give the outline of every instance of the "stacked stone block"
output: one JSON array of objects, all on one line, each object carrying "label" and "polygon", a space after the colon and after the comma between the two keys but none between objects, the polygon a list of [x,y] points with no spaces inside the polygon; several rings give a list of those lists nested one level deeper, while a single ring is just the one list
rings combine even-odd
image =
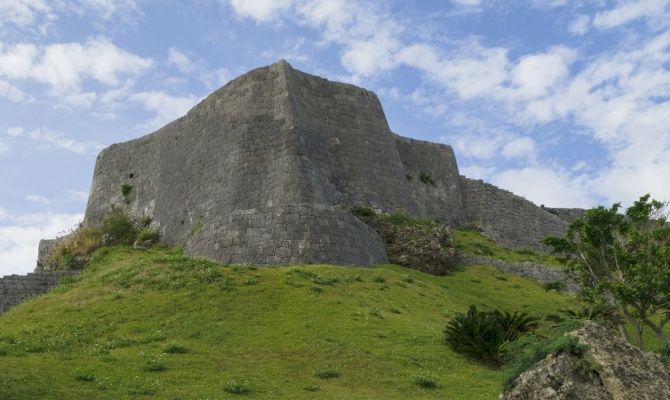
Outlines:
[{"label": "stacked stone block", "polygon": [[63,271],[65,272],[41,272],[29,273],[26,275],[11,275],[0,278],[0,313],[3,313],[12,307],[32,297],[43,293],[56,286],[62,277],[74,275],[76,272]]},{"label": "stacked stone block", "polygon": [[[512,247],[536,247],[544,235],[561,233],[565,223],[555,216],[527,201],[490,185],[474,183],[460,177],[454,153],[450,146],[401,137],[389,129],[380,101],[374,93],[352,85],[335,82],[295,70],[284,60],[272,65],[251,71],[233,80],[210,95],[185,115],[148,136],[108,147],[98,156],[84,222],[88,226],[98,226],[113,206],[119,208],[131,217],[152,219],[151,227],[159,231],[165,243],[184,247],[187,255],[206,257],[225,262],[259,264],[327,263],[367,265],[388,262],[384,246],[378,235],[349,213],[352,206],[367,206],[390,212],[403,211],[414,217],[435,219],[456,227],[475,221],[483,223],[490,238]],[[44,241],[39,251],[42,265],[53,243]],[[129,184],[132,190],[124,195],[121,188]]]},{"label": "stacked stone block", "polygon": [[542,249],[541,241],[548,236],[561,236],[565,231],[567,223],[556,215],[515,194],[479,180],[462,177],[462,188],[467,221],[478,226],[489,239],[508,247],[517,248]]}]

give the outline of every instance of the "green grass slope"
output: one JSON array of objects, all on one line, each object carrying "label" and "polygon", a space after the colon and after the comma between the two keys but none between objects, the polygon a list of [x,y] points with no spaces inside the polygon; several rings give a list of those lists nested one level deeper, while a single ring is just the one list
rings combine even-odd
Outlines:
[{"label": "green grass slope", "polygon": [[533,282],[484,267],[470,267],[446,277],[436,277],[390,265],[373,268],[314,266],[260,268],[226,266],[184,257],[175,251],[156,249],[143,251],[120,247],[100,250],[93,258],[90,267],[73,280],[0,316],[0,399],[224,399],[228,398],[289,399],[497,399],[508,371],[488,368],[451,351],[444,343],[442,331],[448,319],[471,304],[543,315],[570,304],[571,298],[544,290]]}]

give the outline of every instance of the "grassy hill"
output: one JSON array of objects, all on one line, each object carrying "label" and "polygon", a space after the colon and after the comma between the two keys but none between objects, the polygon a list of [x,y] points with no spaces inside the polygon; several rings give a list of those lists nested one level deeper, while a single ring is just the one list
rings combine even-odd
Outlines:
[{"label": "grassy hill", "polygon": [[20,305],[0,317],[0,399],[224,399],[228,398],[361,399],[395,398],[496,399],[509,371],[489,368],[455,353],[443,341],[442,330],[453,313],[466,310],[470,304],[543,315],[569,305],[571,298],[544,290],[535,283],[482,266],[470,267],[446,277],[437,277],[391,265],[372,268],[313,266],[263,268],[236,267],[183,257],[178,251],[161,249],[135,250],[123,246],[99,251],[82,274],[49,293]]}]

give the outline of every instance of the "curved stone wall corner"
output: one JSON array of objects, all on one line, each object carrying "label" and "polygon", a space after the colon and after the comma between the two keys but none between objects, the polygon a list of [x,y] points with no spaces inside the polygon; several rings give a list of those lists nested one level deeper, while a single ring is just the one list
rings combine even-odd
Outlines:
[{"label": "curved stone wall corner", "polygon": [[238,210],[225,215],[219,215],[203,223],[201,230],[190,237],[185,247],[186,253],[190,256],[197,256],[234,264],[278,265],[287,264],[317,264],[322,263],[365,266],[389,262],[383,242],[375,232],[348,211],[316,204],[296,205],[258,209]]}]

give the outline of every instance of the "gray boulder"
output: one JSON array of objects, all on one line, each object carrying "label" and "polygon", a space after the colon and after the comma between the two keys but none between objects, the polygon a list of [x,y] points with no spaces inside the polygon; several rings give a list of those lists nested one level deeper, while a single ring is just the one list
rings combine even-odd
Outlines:
[{"label": "gray boulder", "polygon": [[570,399],[593,400],[651,400],[670,399],[670,366],[662,361],[658,355],[640,350],[624,341],[617,332],[587,320],[583,327],[568,334],[577,339],[578,343],[586,346],[586,350],[580,354],[561,353],[549,355],[529,370],[519,376],[508,391],[500,397],[504,400],[566,400]]}]

